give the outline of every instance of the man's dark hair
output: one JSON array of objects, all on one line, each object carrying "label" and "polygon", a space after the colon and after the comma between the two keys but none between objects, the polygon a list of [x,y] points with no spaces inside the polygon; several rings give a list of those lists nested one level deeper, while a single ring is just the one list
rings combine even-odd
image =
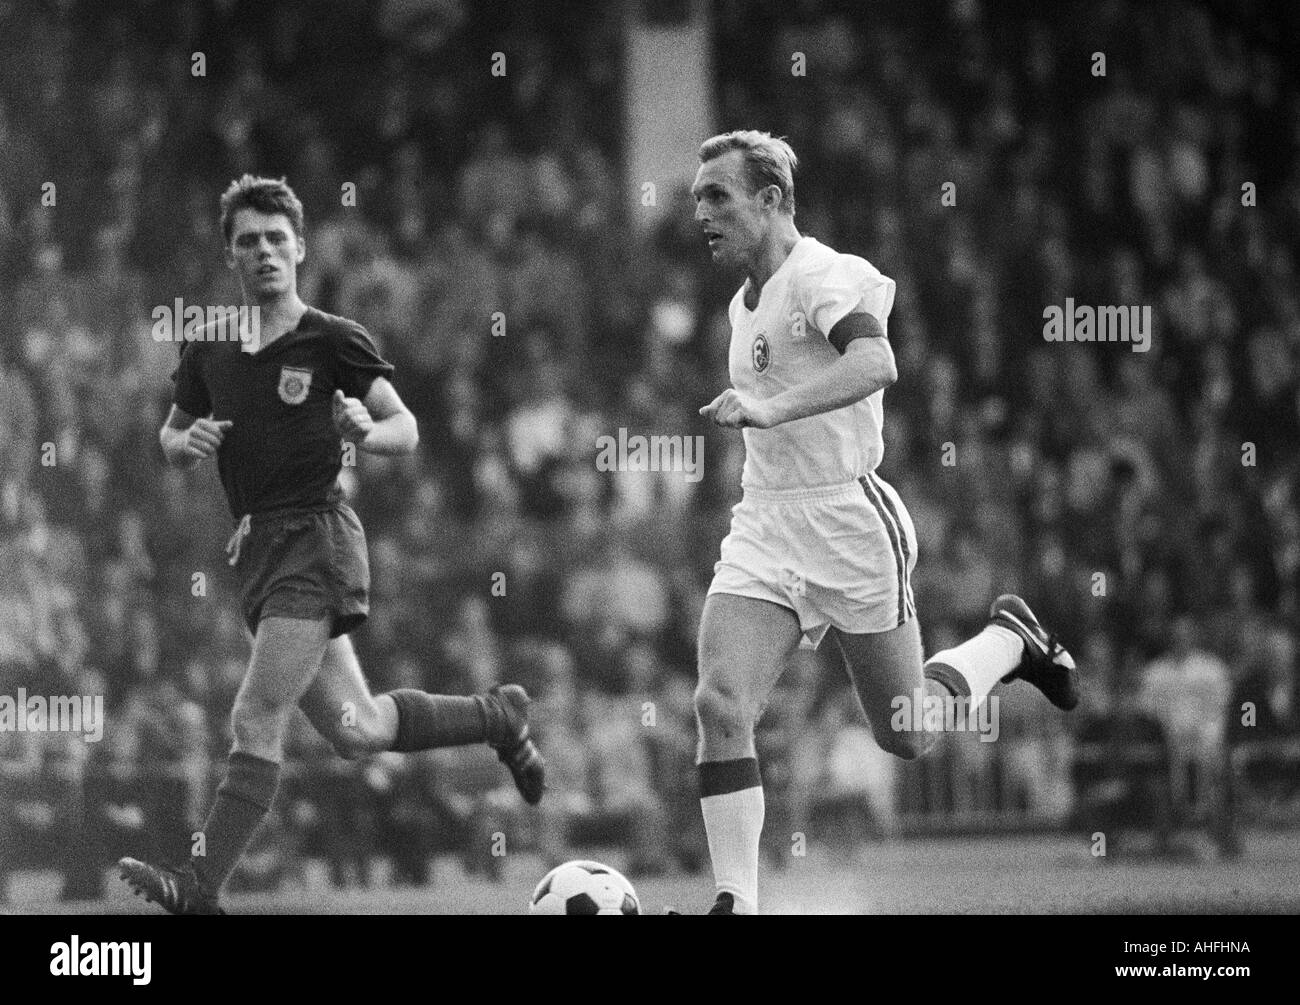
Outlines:
[{"label": "man's dark hair", "polygon": [[230,242],[235,214],[241,209],[248,208],[269,214],[279,213],[287,216],[296,235],[301,238],[303,231],[303,206],[284,178],[278,179],[266,178],[245,174],[227,188],[220,200],[221,213],[220,224],[226,244]]}]

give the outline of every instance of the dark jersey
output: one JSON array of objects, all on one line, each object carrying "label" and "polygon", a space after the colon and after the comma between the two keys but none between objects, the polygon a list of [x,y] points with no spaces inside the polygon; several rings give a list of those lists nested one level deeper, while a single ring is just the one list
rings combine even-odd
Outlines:
[{"label": "dark jersey", "polygon": [[332,398],[338,388],[348,397],[364,399],[376,377],[390,377],[394,368],[382,358],[362,325],[309,307],[296,328],[254,353],[245,352],[238,341],[192,341],[185,345],[175,374],[175,407],[193,416],[233,421],[217,454],[218,470],[232,514],[237,517],[285,508],[312,507],[327,502],[342,466],[342,440],[334,425]]}]

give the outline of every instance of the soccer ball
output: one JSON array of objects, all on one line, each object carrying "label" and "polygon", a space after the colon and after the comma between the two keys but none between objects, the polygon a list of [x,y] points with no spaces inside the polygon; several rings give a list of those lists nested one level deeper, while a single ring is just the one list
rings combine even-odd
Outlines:
[{"label": "soccer ball", "polygon": [[637,915],[641,913],[637,894],[628,880],[613,868],[595,861],[578,860],[565,863],[553,869],[545,875],[533,892],[529,908],[529,915]]}]

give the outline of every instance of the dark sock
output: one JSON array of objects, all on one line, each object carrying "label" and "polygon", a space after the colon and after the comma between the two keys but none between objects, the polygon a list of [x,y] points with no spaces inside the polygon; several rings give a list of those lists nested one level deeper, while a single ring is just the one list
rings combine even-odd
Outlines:
[{"label": "dark sock", "polygon": [[278,763],[240,752],[234,752],[229,757],[226,775],[218,788],[216,798],[203,828],[205,854],[190,859],[203,884],[212,892],[218,892],[234,870],[257,828],[271,807],[277,789],[280,769]]},{"label": "dark sock", "polygon": [[482,742],[487,739],[488,717],[484,699],[479,696],[459,696],[437,695],[413,689],[401,689],[388,692],[396,706],[398,717],[397,734],[392,751],[410,752]]},{"label": "dark sock", "polygon": [[700,796],[705,797],[727,794],[753,787],[762,787],[762,782],[757,758],[740,758],[735,760],[704,762],[698,765]]},{"label": "dark sock", "polygon": [[952,667],[946,664],[931,660],[924,665],[923,672],[925,678],[936,683],[947,691],[952,697],[957,698],[961,697],[970,698],[971,694],[970,686],[963,675]]}]

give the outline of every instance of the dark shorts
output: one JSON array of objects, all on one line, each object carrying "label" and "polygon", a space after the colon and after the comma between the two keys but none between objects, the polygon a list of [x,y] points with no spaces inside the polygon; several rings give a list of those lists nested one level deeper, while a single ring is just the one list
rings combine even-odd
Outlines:
[{"label": "dark shorts", "polygon": [[331,638],[351,632],[368,618],[369,574],[366,540],[362,525],[353,510],[341,501],[316,510],[294,510],[252,515],[250,531],[241,544],[236,570],[240,582],[242,614],[255,636],[260,619],[271,616],[309,620],[331,619]]}]

